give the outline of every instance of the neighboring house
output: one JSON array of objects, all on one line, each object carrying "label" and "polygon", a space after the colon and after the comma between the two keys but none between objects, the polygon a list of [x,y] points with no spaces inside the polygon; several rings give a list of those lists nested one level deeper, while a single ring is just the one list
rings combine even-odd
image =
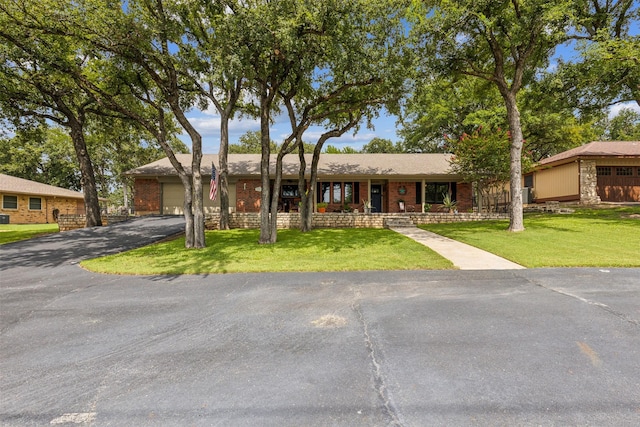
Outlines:
[{"label": "neighboring house", "polygon": [[[450,154],[321,154],[318,170],[318,180],[315,203],[326,202],[328,212],[344,210],[345,206],[363,213],[363,200],[371,200],[374,212],[422,212],[422,203],[428,203],[437,208],[446,193],[450,193],[462,212],[472,209],[472,197],[471,184],[462,183],[460,176],[450,173]],[[129,171],[125,174],[134,178],[134,205],[137,214],[183,214],[183,186],[167,157],[160,160]],[[228,158],[230,210],[237,212],[258,212],[260,207],[261,178],[259,154],[230,154]],[[297,154],[285,155],[279,204],[283,212],[297,211],[300,198],[298,187],[299,160]],[[204,155],[202,160],[203,192],[205,211],[209,213],[219,210],[219,196],[213,204],[208,196],[212,162],[218,167],[218,155]],[[178,154],[178,160],[184,165],[190,165],[191,154]],[[272,155],[270,170],[273,185],[276,158]],[[307,181],[310,173],[311,156],[307,156]]]},{"label": "neighboring house", "polygon": [[596,141],[558,154],[540,161],[533,171],[524,177],[524,187],[531,187],[536,202],[555,201],[567,201],[593,204],[601,201],[612,202],[640,202],[640,141]]},{"label": "neighboring house", "polygon": [[84,198],[83,193],[36,182],[3,174],[0,174],[0,214],[5,220],[8,216],[9,223],[16,224],[56,223],[58,214],[84,214]]}]

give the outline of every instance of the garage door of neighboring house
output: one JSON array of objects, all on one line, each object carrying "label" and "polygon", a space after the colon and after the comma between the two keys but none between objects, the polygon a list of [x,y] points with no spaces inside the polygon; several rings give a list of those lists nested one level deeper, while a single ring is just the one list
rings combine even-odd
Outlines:
[{"label": "garage door of neighboring house", "polygon": [[615,202],[636,202],[640,201],[640,167],[628,166],[597,166],[597,191],[599,196],[602,201]]}]

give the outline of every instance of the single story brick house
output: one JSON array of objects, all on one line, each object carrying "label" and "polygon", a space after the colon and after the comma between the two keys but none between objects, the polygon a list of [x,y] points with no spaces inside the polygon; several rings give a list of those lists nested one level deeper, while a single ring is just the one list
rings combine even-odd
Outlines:
[{"label": "single story brick house", "polygon": [[0,173],[0,215],[11,224],[33,224],[56,223],[58,214],[84,214],[85,210],[83,193],[11,176]]},{"label": "single story brick house", "polygon": [[[328,212],[342,210],[346,207],[363,212],[363,200],[370,200],[374,213],[421,212],[425,202],[436,208],[441,203],[445,193],[450,193],[458,203],[458,209],[463,212],[472,209],[472,184],[462,182],[460,177],[450,171],[450,154],[321,154],[318,169],[318,180],[315,203],[326,202]],[[129,171],[125,174],[134,178],[134,207],[137,215],[154,214],[183,214],[183,186],[167,157],[154,162]],[[261,179],[259,154],[230,154],[228,158],[230,211],[235,212],[259,212],[260,203]],[[280,203],[283,212],[297,211],[300,198],[297,185],[299,162],[297,154],[291,154],[284,158]],[[212,203],[208,196],[212,162],[218,167],[218,155],[206,154],[202,160],[202,168],[205,211],[211,213],[219,210],[219,198]],[[185,166],[190,165],[191,154],[180,154],[176,157]],[[272,156],[270,168],[273,182],[276,156]],[[311,155],[307,159],[307,177],[310,169]]]},{"label": "single story brick house", "polygon": [[557,201],[565,201],[592,204],[602,201],[611,202],[640,202],[640,141],[595,141],[544,159],[529,173],[524,176],[524,186],[531,188],[536,202]]}]

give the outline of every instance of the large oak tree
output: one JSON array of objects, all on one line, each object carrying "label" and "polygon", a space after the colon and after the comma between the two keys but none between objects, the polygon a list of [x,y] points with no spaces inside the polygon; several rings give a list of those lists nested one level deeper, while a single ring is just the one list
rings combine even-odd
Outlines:
[{"label": "large oak tree", "polygon": [[0,113],[17,127],[31,126],[35,123],[49,121],[67,129],[71,138],[80,170],[86,217],[86,226],[97,226],[102,224],[94,168],[85,138],[86,127],[92,113],[96,113],[99,109],[92,97],[80,88],[71,76],[89,66],[92,60],[81,44],[71,37],[57,33],[55,25],[64,14],[54,2],[11,2],[0,4]]},{"label": "large oak tree", "polygon": [[416,0],[414,4],[414,23],[413,32],[422,59],[417,66],[427,80],[436,75],[456,74],[470,76],[484,80],[494,85],[499,92],[505,106],[507,119],[511,133],[510,156],[510,188],[511,198],[509,231],[524,231],[521,180],[521,158],[523,143],[523,134],[518,99],[518,95],[526,83],[535,76],[535,72],[546,67],[555,47],[566,39],[567,26],[571,24],[571,2],[566,0],[553,2],[542,0],[522,1],[518,0],[502,1],[440,0],[423,2]]}]

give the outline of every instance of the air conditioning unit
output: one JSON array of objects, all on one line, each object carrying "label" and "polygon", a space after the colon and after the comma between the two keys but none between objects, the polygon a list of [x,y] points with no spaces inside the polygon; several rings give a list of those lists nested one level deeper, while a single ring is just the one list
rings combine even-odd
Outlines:
[{"label": "air conditioning unit", "polygon": [[10,219],[9,215],[4,214],[0,214],[0,224],[8,224],[10,223]]}]

